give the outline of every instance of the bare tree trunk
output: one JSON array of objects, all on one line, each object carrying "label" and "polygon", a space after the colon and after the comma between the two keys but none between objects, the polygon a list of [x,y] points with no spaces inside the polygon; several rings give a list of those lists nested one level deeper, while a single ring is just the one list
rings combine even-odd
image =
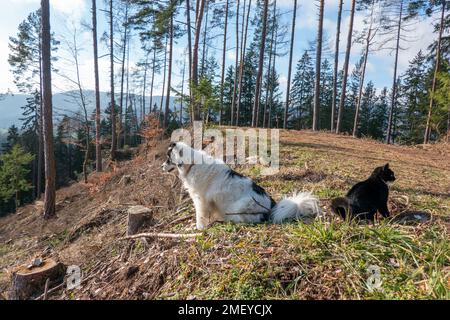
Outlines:
[{"label": "bare tree trunk", "polygon": [[337,25],[336,40],[335,47],[334,62],[333,85],[332,103],[331,116],[331,132],[335,132],[335,117],[337,98],[337,83],[338,79],[339,57],[340,35],[342,15],[343,0],[340,0],[339,3],[338,12]]},{"label": "bare tree trunk", "polygon": [[[183,59],[183,64],[182,79],[181,92],[181,96],[184,97],[185,76],[186,63],[186,59]],[[184,125],[183,124],[183,100],[185,99],[181,99],[180,104],[180,126]]]},{"label": "bare tree trunk", "polygon": [[81,83],[79,67],[78,54],[78,49],[76,37],[76,30],[73,37],[73,56],[75,64],[77,81],[76,82],[80,96],[81,104],[84,114],[85,129],[86,133],[85,144],[85,152],[83,164],[83,169],[84,183],[88,183],[87,165],[89,157],[90,133],[89,121],[87,109],[86,102],[83,90]]},{"label": "bare tree trunk", "polygon": [[126,92],[125,111],[124,130],[124,138],[123,136],[124,145],[126,145],[127,133],[127,122],[126,122],[128,110],[129,103],[130,99],[129,92],[129,73],[130,67],[129,69],[130,55],[130,41],[128,38],[127,51],[127,65],[126,70],[127,74],[126,79]]},{"label": "bare tree trunk", "polygon": [[201,70],[200,72],[202,78],[204,76],[205,68],[205,63],[207,55],[206,46],[207,38],[207,34],[209,11],[209,1],[207,1],[205,11],[206,11],[205,18],[204,28],[203,35],[202,53],[201,66]]},{"label": "bare tree trunk", "polygon": [[153,109],[153,104],[152,106],[153,98],[154,79],[155,75],[156,59],[156,48],[154,45],[153,51],[152,70],[151,82],[150,91],[150,98],[149,109],[149,113],[151,113]]},{"label": "bare tree trunk", "polygon": [[293,55],[293,51],[295,36],[295,24],[296,20],[297,4],[297,0],[294,0],[294,7],[293,12],[292,27],[291,32],[290,51],[289,59],[288,74],[288,78],[286,94],[286,98],[284,114],[283,128],[286,129],[287,125],[288,116],[290,101],[290,91],[291,81],[292,69]]},{"label": "bare tree trunk", "polygon": [[225,12],[224,31],[223,45],[222,56],[222,62],[221,77],[220,98],[220,110],[219,125],[222,125],[223,115],[224,92],[225,67],[227,40],[228,19],[229,5],[229,0],[226,0]]},{"label": "bare tree trunk", "polygon": [[40,95],[38,123],[38,146],[37,169],[37,198],[40,198],[42,193],[42,185],[44,154],[44,150],[43,127],[43,81],[42,58],[42,44],[40,38],[39,43],[39,56],[40,64],[39,68],[40,76]]},{"label": "bare tree trunk", "polygon": [[393,82],[391,101],[388,123],[386,142],[389,145],[392,141],[392,133],[393,117],[397,92],[397,78],[398,64],[398,60],[400,45],[400,38],[403,13],[403,0],[401,0],[400,5],[400,10],[398,22],[397,36],[396,45],[396,49],[394,69]]},{"label": "bare tree trunk", "polygon": [[323,25],[324,7],[325,3],[324,0],[320,1],[319,17],[319,21],[317,38],[316,53],[316,63],[315,86],[314,104],[313,119],[313,128],[312,126],[313,131],[319,130],[319,123],[320,101],[320,85],[321,67],[322,47],[323,29]]},{"label": "bare tree trunk", "polygon": [[93,41],[94,63],[95,90],[96,104],[96,114],[95,118],[96,126],[96,171],[101,173],[102,169],[101,141],[101,113],[100,100],[99,77],[98,54],[97,31],[97,17],[96,0],[92,0],[92,21]]},{"label": "bare tree trunk", "polygon": [[126,53],[127,46],[128,30],[128,24],[127,26],[128,18],[129,3],[127,0],[126,4],[125,15],[124,32],[122,57],[121,66],[121,85],[119,111],[119,126],[118,130],[119,134],[119,148],[122,148],[124,144],[123,137],[123,108],[124,86],[124,82]]},{"label": "bare tree trunk", "polygon": [[236,5],[236,24],[235,28],[236,34],[236,49],[235,56],[236,54],[235,63],[235,70],[234,85],[232,99],[231,108],[231,112],[230,125],[234,125],[235,106],[237,94],[238,69],[239,53],[239,18],[240,0],[237,0]]},{"label": "bare tree trunk", "polygon": [[258,125],[258,122],[260,99],[261,84],[263,71],[264,55],[266,38],[267,28],[268,4],[268,0],[264,0],[263,18],[263,22],[261,40],[259,56],[258,70],[256,82],[254,107],[253,108],[252,126],[255,127]]},{"label": "bare tree trunk", "polygon": [[117,144],[116,129],[116,123],[115,104],[114,81],[114,46],[113,13],[113,0],[110,0],[109,12],[110,36],[110,75],[111,97],[110,105],[111,129],[111,145],[110,156],[112,161],[114,161],[116,157]]},{"label": "bare tree trunk", "polygon": [[55,181],[55,165],[53,137],[52,103],[52,90],[51,67],[51,44],[50,21],[50,15],[49,0],[41,0],[41,5],[42,23],[41,27],[42,47],[43,95],[43,125],[44,147],[45,173],[44,219],[56,217],[56,213],[55,202],[56,198]]},{"label": "bare tree trunk", "polygon": [[[430,100],[428,113],[425,132],[424,137],[424,144],[430,143],[429,142],[431,130],[431,121],[432,111],[434,103],[434,96],[436,89],[437,77],[441,61],[441,49],[442,37],[444,29],[444,24],[446,1],[442,1],[442,8],[440,22],[440,27],[437,47],[436,50],[435,68],[433,77],[432,86],[430,94]],[[450,119],[448,123],[450,126]],[[450,118],[450,111],[449,116]]]},{"label": "bare tree trunk", "polygon": [[[196,17],[196,21],[195,25],[196,25],[194,37],[194,41],[192,61],[192,85],[197,88],[198,84],[198,51],[200,35],[200,31],[202,23],[203,16],[205,4],[205,0],[198,0],[197,3]],[[193,110],[194,108],[194,121],[200,120],[200,110],[198,104],[194,103]]]},{"label": "bare tree trunk", "polygon": [[271,91],[271,88],[272,84],[270,80],[271,78],[272,69],[272,65],[275,66],[275,63],[272,64],[273,51],[275,34],[276,20],[276,0],[274,2],[274,9],[273,7],[274,15],[272,24],[271,37],[269,51],[269,60],[267,76],[267,83],[268,85],[266,89],[265,101],[264,105],[263,114],[263,125],[262,123],[263,128],[266,127],[266,118],[268,118],[270,124],[271,115],[271,111],[270,109],[268,116],[267,114],[269,103],[269,95]]},{"label": "bare tree trunk", "polygon": [[143,85],[142,96],[141,115],[141,120],[144,121],[145,119],[145,112],[146,100],[147,82],[148,64],[148,56],[147,54],[145,61],[144,70]]},{"label": "bare tree trunk", "polygon": [[192,92],[191,88],[192,80],[192,69],[193,65],[192,50],[191,28],[190,9],[190,0],[186,0],[186,16],[187,22],[188,48],[189,70],[189,83],[188,88],[189,86],[190,107],[189,106],[190,112],[190,119],[191,123],[193,122],[194,118],[194,106],[192,102]]},{"label": "bare tree trunk", "polygon": [[[272,127],[272,116],[273,100],[274,102],[273,95],[274,91],[273,90],[273,82],[270,86],[270,97],[269,102],[270,100],[268,115],[267,127],[270,128]],[[277,42],[276,40],[274,44],[273,56],[272,71],[270,72],[274,73],[276,63],[277,51]],[[279,122],[278,115],[276,115],[277,128],[279,128]],[[276,27],[275,34],[278,35],[278,27]]]},{"label": "bare tree trunk", "polygon": [[169,49],[168,71],[167,79],[168,77],[167,84],[167,91],[165,104],[164,123],[164,129],[168,129],[168,124],[170,108],[170,102],[171,80],[172,69],[173,45],[173,13],[170,20],[170,33],[169,38],[170,36]]},{"label": "bare tree trunk", "polygon": [[[242,84],[244,68],[246,51],[247,39],[249,20],[251,5],[252,1],[250,0],[249,1],[245,25],[245,31],[243,35],[243,43],[241,47],[241,54],[239,75],[238,90],[238,94],[236,112],[236,126],[239,126],[240,112],[240,107],[242,92]],[[244,10],[245,12],[245,8],[244,6]]]},{"label": "bare tree trunk", "polygon": [[342,121],[345,104],[348,75],[349,63],[352,44],[352,39],[354,19],[355,9],[355,5],[356,1],[352,0],[351,5],[350,20],[346,52],[344,66],[344,71],[342,83],[342,89],[339,104],[338,116],[336,128],[336,133],[340,133],[342,124]]},{"label": "bare tree trunk", "polygon": [[374,8],[374,0],[372,0],[371,15],[370,19],[370,24],[366,39],[365,49],[364,54],[364,61],[363,63],[361,77],[359,85],[358,94],[357,106],[356,107],[354,120],[353,133],[353,137],[357,138],[357,131],[359,114],[361,105],[362,95],[364,85],[366,69],[368,58],[370,46],[370,43],[372,39],[372,32]]},{"label": "bare tree trunk", "polygon": [[166,35],[166,40],[164,48],[164,59],[163,78],[163,83],[161,96],[160,103],[160,107],[158,117],[158,123],[160,122],[159,120],[161,116],[163,103],[165,92],[166,79],[167,61],[167,46],[169,38]]}]

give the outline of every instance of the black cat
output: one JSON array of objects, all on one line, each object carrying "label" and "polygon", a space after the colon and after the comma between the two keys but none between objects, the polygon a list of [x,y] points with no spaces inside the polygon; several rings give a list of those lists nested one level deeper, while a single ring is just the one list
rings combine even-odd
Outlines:
[{"label": "black cat", "polygon": [[374,220],[377,210],[384,217],[389,217],[390,213],[388,209],[387,204],[389,193],[388,183],[395,181],[395,176],[393,171],[389,168],[389,164],[375,169],[372,174],[367,180],[360,182],[353,186],[347,194],[345,198],[337,198],[332,201],[332,211],[345,219],[348,216],[351,220],[352,218]]}]

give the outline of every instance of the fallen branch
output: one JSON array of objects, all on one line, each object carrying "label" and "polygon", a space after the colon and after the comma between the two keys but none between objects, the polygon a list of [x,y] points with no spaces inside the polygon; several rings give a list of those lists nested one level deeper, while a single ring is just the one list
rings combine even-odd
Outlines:
[{"label": "fallen branch", "polygon": [[184,239],[195,238],[202,235],[202,233],[184,234],[163,233],[140,233],[142,234],[138,234],[121,238],[118,240],[126,240],[142,238],[165,238]]}]

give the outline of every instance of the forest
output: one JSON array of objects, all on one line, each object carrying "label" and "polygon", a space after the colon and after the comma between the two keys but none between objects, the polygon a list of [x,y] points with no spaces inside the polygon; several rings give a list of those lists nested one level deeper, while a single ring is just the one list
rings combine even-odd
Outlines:
[{"label": "forest", "polygon": [[[102,172],[102,158],[108,157],[114,161],[117,150],[135,147],[141,142],[141,131],[149,126],[149,119],[158,119],[150,123],[167,132],[200,120],[210,125],[319,130],[374,139],[389,144],[413,145],[448,140],[450,136],[449,6],[448,1],[376,0],[351,0],[348,26],[343,24],[343,0],[338,1],[335,35],[325,34],[323,24],[326,1],[317,1],[317,36],[302,53],[296,52],[301,58],[294,62],[296,22],[302,1],[292,0],[291,10],[281,10],[276,0],[237,1],[193,0],[148,1],[142,0],[118,0],[102,1],[99,9],[95,0],[91,4],[91,21],[81,21],[71,31],[72,39],[51,32],[48,12],[34,11],[18,26],[17,34],[10,37],[8,62],[18,91],[28,95],[27,102],[22,108],[21,126],[12,125],[8,130],[6,141],[1,147],[0,194],[1,198],[0,215],[12,212],[20,205],[40,198],[47,188],[55,189],[85,178],[92,171]],[[80,44],[76,35],[82,27],[90,32],[95,82],[95,109],[88,109],[88,94],[80,79]],[[399,53],[412,37],[416,23],[426,20],[433,26],[433,42],[429,47],[416,53],[403,73],[398,72]],[[393,58],[392,86],[379,88],[366,75],[371,56],[383,50]],[[74,112],[51,108],[51,73],[60,74],[74,89],[67,96],[80,111]],[[108,101],[100,101],[99,59],[109,59]],[[63,49],[67,52],[76,71],[74,78],[53,67]],[[139,63],[130,68],[131,40],[138,41]],[[109,24],[104,34],[97,34],[97,17],[100,13]],[[354,16],[359,13],[363,15],[363,29],[354,30]],[[163,77],[162,92],[155,92],[155,74]],[[44,216],[51,217],[54,213],[50,194]],[[286,70],[280,70],[279,59],[284,56],[290,57]],[[280,71],[287,73],[286,91],[281,88]],[[99,58],[98,42],[108,47],[108,52]],[[180,65],[173,53],[183,52],[186,57]],[[226,56],[232,52],[235,62],[227,65]],[[174,73],[181,73],[181,82],[173,82]],[[351,53],[360,55],[352,68]],[[335,37],[333,48],[327,36]],[[157,103],[151,99],[158,94],[161,98]],[[361,52],[352,52],[357,45],[362,48]]]}]

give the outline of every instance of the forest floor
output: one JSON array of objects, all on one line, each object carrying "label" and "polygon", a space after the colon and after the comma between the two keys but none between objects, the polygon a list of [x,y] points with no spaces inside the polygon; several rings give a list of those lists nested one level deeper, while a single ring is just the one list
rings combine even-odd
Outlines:
[{"label": "forest floor", "polygon": [[[17,266],[30,261],[35,256],[46,255],[62,261],[66,265],[79,265],[83,271],[81,288],[56,290],[50,295],[51,299],[426,299],[450,299],[450,144],[410,147],[386,145],[370,140],[306,131],[280,131],[280,172],[272,176],[261,176],[262,166],[239,166],[234,169],[251,177],[277,200],[287,193],[304,190],[311,191],[320,198],[325,217],[310,224],[295,222],[278,225],[215,224],[196,238],[183,240],[162,238],[123,240],[127,227],[126,209],[132,205],[142,205],[153,209],[154,220],[143,232],[196,233],[192,201],[182,190],[180,182],[174,174],[164,174],[160,169],[166,150],[167,142],[148,152],[143,151],[133,160],[118,163],[106,173],[90,175],[88,184],[76,183],[57,192],[58,218],[47,222],[41,219],[42,201],[24,207],[16,214],[0,219],[0,294],[6,299],[12,270]],[[398,178],[391,188],[389,206],[394,218],[370,224],[358,224],[341,220],[330,213],[329,206],[331,198],[343,195],[356,182],[367,178],[375,167],[389,163]],[[372,265],[380,268],[381,286],[374,291],[367,285]],[[424,221],[400,219],[415,211],[426,212]],[[131,179],[121,179],[126,174]]]}]

